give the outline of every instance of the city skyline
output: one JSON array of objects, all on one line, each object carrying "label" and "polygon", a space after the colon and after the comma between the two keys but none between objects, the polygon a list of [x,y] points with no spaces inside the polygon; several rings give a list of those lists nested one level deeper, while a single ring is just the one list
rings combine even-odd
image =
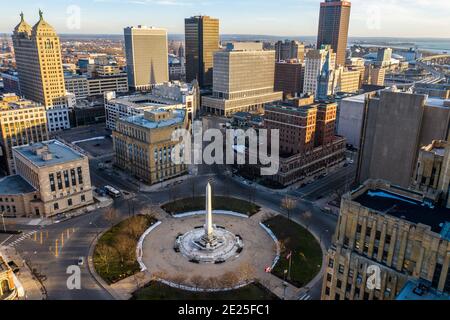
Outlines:
[{"label": "city skyline", "polygon": [[[283,0],[282,7],[279,3],[262,1],[251,0],[240,1],[230,0],[234,4],[229,6],[230,1],[216,0],[95,0],[63,1],[47,0],[31,4],[24,0],[18,0],[4,9],[5,17],[0,23],[0,33],[11,33],[21,11],[25,13],[25,19],[31,23],[38,19],[38,10],[42,8],[46,17],[61,34],[120,34],[124,27],[139,24],[166,28],[170,34],[184,34],[184,17],[201,14],[217,17],[221,22],[221,34],[249,34],[291,36],[312,36],[317,34],[320,0]],[[437,0],[392,0],[374,1],[353,0],[349,34],[350,37],[385,37],[450,38],[450,34],[446,30],[450,30],[450,22],[445,15],[446,9],[450,9],[450,3]],[[427,11],[427,16],[423,17],[423,11],[431,7],[435,9]]]}]

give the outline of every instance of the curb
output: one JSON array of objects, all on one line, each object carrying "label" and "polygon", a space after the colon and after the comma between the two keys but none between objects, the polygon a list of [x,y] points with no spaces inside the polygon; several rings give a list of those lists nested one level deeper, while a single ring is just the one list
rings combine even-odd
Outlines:
[{"label": "curb", "polygon": [[123,298],[109,285],[96,273],[95,268],[93,262],[93,254],[99,238],[105,234],[108,230],[106,230],[96,236],[91,243],[89,250],[88,261],[88,270],[90,274],[97,284],[110,295],[113,299],[114,300],[123,300]]}]

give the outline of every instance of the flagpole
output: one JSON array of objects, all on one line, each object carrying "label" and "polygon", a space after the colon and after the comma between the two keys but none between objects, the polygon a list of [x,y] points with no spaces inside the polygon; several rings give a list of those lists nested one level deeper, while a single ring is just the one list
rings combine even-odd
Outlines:
[{"label": "flagpole", "polygon": [[292,253],[291,251],[289,262],[289,266],[288,279],[291,280],[291,275],[292,259]]}]

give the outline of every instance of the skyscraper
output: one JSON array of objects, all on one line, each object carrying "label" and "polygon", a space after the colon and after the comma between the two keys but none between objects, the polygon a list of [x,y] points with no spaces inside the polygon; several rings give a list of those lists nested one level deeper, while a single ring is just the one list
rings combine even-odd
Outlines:
[{"label": "skyscraper", "polygon": [[351,6],[350,1],[333,0],[326,0],[320,4],[320,13],[317,44],[317,48],[319,48],[323,45],[331,45],[332,49],[336,52],[336,65],[345,65],[346,53]]},{"label": "skyscraper", "polygon": [[21,88],[21,92],[26,98],[39,103],[45,106],[47,111],[49,130],[53,131],[70,128],[68,112],[68,104],[63,72],[61,56],[61,51],[59,38],[54,29],[44,20],[42,11],[39,12],[40,19],[32,28],[25,22],[23,14],[21,14],[21,21],[15,28],[13,34],[13,39],[17,68],[19,76]]},{"label": "skyscraper", "polygon": [[213,80],[213,53],[219,50],[219,20],[206,16],[197,16],[185,19],[185,43],[186,65],[186,79],[188,83],[196,79],[198,80],[200,87],[208,87],[212,86]]},{"label": "skyscraper", "polygon": [[300,62],[304,62],[305,50],[305,45],[298,41],[293,41],[285,40],[285,42],[279,41],[275,43],[276,59],[277,62],[290,60],[294,59]]},{"label": "skyscraper", "polygon": [[275,101],[282,100],[282,92],[274,92],[275,64],[275,51],[264,51],[262,43],[232,43],[228,44],[226,50],[214,53],[214,66],[213,91],[211,96],[203,96],[202,101],[203,112],[224,116],[230,116],[237,112],[261,112],[266,104],[271,103]]},{"label": "skyscraper", "polygon": [[[316,96],[318,89],[319,81],[325,70],[328,73],[336,68],[335,67],[336,55],[330,47],[331,46],[322,46],[321,50],[311,50],[306,54],[305,61],[305,66],[304,81],[303,92],[312,94]],[[327,78],[327,88],[328,86],[329,77],[325,77]]]},{"label": "skyscraper", "polygon": [[124,29],[125,47],[126,53],[128,80],[129,78],[129,86],[135,90],[148,90],[154,85],[163,83],[169,81],[168,56],[167,30],[158,28],[142,26],[128,27]]}]

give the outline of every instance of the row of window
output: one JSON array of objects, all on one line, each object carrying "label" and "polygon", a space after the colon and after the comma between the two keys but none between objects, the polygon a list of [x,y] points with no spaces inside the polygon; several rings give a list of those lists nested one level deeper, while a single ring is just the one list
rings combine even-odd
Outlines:
[{"label": "row of window", "polygon": [[[53,173],[49,174],[50,188],[51,192],[55,192],[57,189],[60,190],[66,189],[72,187],[77,187],[77,179],[79,185],[83,185],[83,178],[82,169],[83,168],[79,167],[75,170],[74,168],[70,169],[70,178],[69,175],[69,170],[65,170],[62,172]],[[56,180],[54,179],[56,175]]]}]

